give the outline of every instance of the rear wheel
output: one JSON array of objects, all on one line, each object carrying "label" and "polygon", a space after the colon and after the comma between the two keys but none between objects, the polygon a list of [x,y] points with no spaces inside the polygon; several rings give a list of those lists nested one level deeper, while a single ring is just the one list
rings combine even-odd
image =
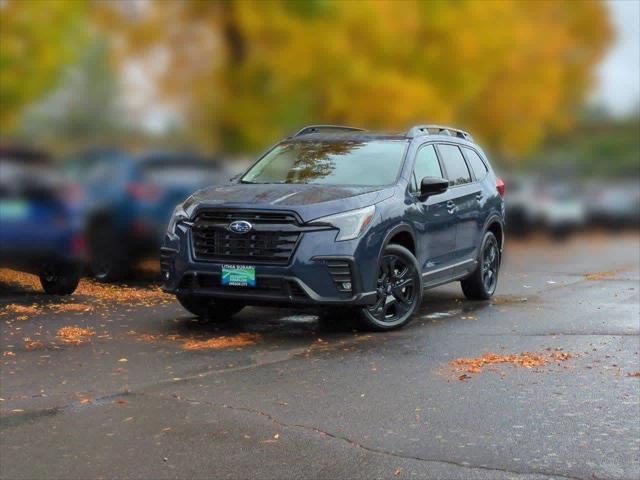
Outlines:
[{"label": "rear wheel", "polygon": [[377,331],[387,331],[402,327],[407,324],[420,305],[422,297],[422,279],[417,261],[412,253],[407,249],[399,245],[392,244],[386,247],[380,260],[376,290],[377,296],[375,304],[361,309],[360,314],[361,323],[365,329]]},{"label": "rear wheel", "polygon": [[80,277],[80,270],[76,265],[60,264],[53,264],[45,267],[39,276],[42,287],[47,294],[58,295],[68,295],[73,293],[76,289],[79,283]]},{"label": "rear wheel", "polygon": [[485,233],[479,254],[478,263],[475,271],[468,277],[461,281],[462,290],[466,297],[473,300],[486,300],[490,298],[496,290],[500,265],[500,251],[496,237],[491,231]]},{"label": "rear wheel", "polygon": [[180,304],[188,311],[199,318],[220,321],[224,321],[229,319],[234,315],[241,311],[244,307],[242,303],[226,300],[213,300],[207,297],[184,294],[176,296]]}]

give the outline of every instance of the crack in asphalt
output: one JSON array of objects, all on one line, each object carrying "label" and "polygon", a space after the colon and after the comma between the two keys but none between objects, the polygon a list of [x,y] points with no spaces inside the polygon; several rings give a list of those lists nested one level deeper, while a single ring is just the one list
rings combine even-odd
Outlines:
[{"label": "crack in asphalt", "polygon": [[[139,395],[146,395],[145,390],[160,388],[169,384],[176,385],[187,383],[193,380],[199,380],[214,375],[238,372],[286,362],[299,357],[312,351],[319,352],[347,345],[354,345],[370,337],[364,335],[345,340],[341,340],[335,343],[293,348],[275,353],[271,351],[268,355],[253,356],[253,362],[245,365],[215,369],[187,375],[140,383],[133,388],[109,393],[92,399],[88,402],[74,401],[61,405],[56,405],[44,408],[15,411],[11,411],[0,409],[0,431],[10,427],[18,426],[29,421],[64,413],[75,412],[89,408],[100,406],[121,397]],[[5,400],[12,400],[12,397],[5,397]]]},{"label": "crack in asphalt", "polygon": [[[283,428],[297,428],[302,430],[315,432],[321,436],[330,438],[344,442],[354,447],[376,454],[384,455],[406,460],[411,460],[430,463],[440,463],[454,466],[466,469],[487,471],[492,472],[499,472],[518,475],[544,475],[553,478],[560,478],[568,480],[588,480],[587,478],[575,477],[562,474],[539,471],[519,471],[479,465],[472,465],[451,460],[435,459],[426,458],[415,455],[408,455],[380,448],[370,447],[348,437],[329,432],[318,427],[309,425],[294,423],[289,424],[277,418],[273,414],[256,409],[245,407],[234,406],[227,404],[220,404],[206,400],[197,400],[173,394],[170,397],[178,401],[184,401],[190,403],[205,404],[214,407],[249,413],[266,418],[273,423]],[[163,395],[159,395],[159,398],[169,398]]]}]

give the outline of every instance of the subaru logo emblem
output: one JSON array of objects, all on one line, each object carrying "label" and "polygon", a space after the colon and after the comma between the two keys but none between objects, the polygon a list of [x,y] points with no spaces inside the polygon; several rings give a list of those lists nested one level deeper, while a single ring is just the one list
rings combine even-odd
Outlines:
[{"label": "subaru logo emblem", "polygon": [[238,234],[244,234],[248,232],[252,229],[252,224],[247,221],[239,220],[240,221],[235,221],[229,224],[228,229],[232,232]]}]

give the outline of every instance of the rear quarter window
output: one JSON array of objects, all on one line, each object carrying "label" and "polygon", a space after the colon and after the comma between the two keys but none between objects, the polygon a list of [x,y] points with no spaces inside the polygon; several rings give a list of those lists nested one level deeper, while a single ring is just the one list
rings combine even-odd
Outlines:
[{"label": "rear quarter window", "polygon": [[480,180],[484,179],[488,172],[488,168],[477,152],[471,149],[467,148],[463,148],[463,151],[475,175],[476,180]]},{"label": "rear quarter window", "polygon": [[439,144],[437,147],[441,155],[449,182],[450,186],[454,186],[466,184],[471,182],[471,176],[464,158],[460,150],[457,146],[449,144]]}]

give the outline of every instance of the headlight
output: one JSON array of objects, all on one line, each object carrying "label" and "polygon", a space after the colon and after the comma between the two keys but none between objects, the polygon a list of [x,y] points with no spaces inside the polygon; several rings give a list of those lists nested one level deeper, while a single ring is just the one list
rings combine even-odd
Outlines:
[{"label": "headlight", "polygon": [[367,228],[373,219],[375,212],[375,207],[373,205],[362,209],[354,210],[324,217],[308,222],[312,225],[330,225],[340,230],[335,240],[340,241],[351,240],[359,237]]},{"label": "headlight", "polygon": [[175,229],[178,223],[185,220],[189,218],[184,209],[182,204],[178,204],[175,208],[173,213],[170,219],[169,224],[167,228],[167,232],[171,234],[175,234]]}]

